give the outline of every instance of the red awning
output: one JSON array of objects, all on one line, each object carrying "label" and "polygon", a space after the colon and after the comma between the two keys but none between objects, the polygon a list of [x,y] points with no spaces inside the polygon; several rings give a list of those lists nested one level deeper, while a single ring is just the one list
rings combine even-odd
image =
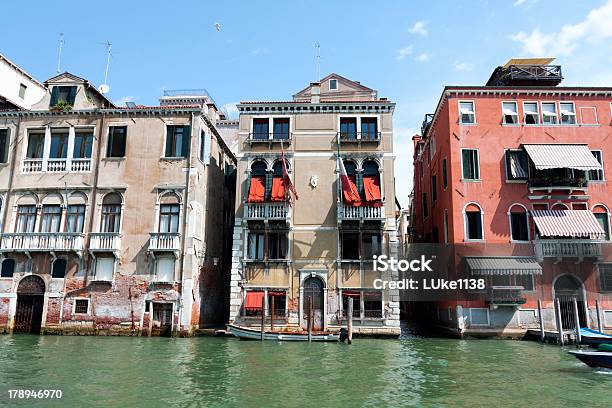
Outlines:
[{"label": "red awning", "polygon": [[364,188],[366,201],[366,205],[371,206],[382,206],[382,201],[380,183],[380,178],[377,176],[364,176],[363,180],[364,184]]},{"label": "red awning", "polygon": [[257,202],[263,202],[265,195],[265,176],[256,176],[251,178],[248,198],[248,202],[252,203]]},{"label": "red awning", "polygon": [[282,297],[286,296],[286,292],[284,291],[268,291],[268,295],[271,296],[278,297]]},{"label": "red awning", "polygon": [[257,308],[261,309],[263,305],[264,293],[263,291],[248,291],[246,294],[245,308],[253,309]]},{"label": "red awning", "polygon": [[344,203],[351,206],[357,207],[361,205],[361,199],[358,192],[356,185],[356,178],[353,174],[353,176],[347,176],[348,183],[343,182],[342,188],[343,188]]},{"label": "red awning", "polygon": [[349,291],[343,290],[342,293],[343,296],[355,297],[359,297],[361,295],[360,292],[356,291]]},{"label": "red awning", "polygon": [[605,233],[592,212],[588,210],[533,210],[532,214],[534,221],[541,236],[546,237],[570,237],[575,238],[580,237],[584,238],[599,239],[604,237]]},{"label": "red awning", "polygon": [[274,177],[272,181],[271,201],[275,201],[277,202],[282,201],[286,201],[285,188],[284,182],[282,177]]}]

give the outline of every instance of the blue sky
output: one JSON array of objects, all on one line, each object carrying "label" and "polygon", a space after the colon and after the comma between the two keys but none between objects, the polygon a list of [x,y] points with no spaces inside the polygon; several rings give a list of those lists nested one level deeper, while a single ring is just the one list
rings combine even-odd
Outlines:
[{"label": "blue sky", "polygon": [[[612,1],[493,0],[451,1],[299,1],[287,2],[247,1],[215,2],[197,1],[116,1],[92,2],[64,0],[37,4],[13,1],[3,4],[3,22],[0,26],[0,51],[42,81],[55,74],[59,31],[66,33],[61,69],[87,78],[95,84],[103,83],[106,58],[103,42],[109,40],[114,46],[109,76],[110,98],[117,102],[132,100],[140,104],[155,104],[163,89],[206,88],[220,105],[230,105],[241,100],[288,99],[316,77],[313,43],[321,43],[321,76],[335,72],[374,88],[397,104],[395,115],[396,186],[399,198],[404,204],[412,186],[411,137],[419,128],[424,114],[433,111],[444,85],[483,84],[494,67],[515,56],[556,56],[564,68],[565,84],[612,85],[612,22]],[[223,25],[219,32],[212,26],[216,21]]]}]

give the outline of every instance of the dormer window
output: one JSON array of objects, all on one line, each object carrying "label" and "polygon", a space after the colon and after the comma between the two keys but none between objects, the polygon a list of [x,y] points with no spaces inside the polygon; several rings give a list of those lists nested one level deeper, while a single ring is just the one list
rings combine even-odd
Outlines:
[{"label": "dormer window", "polygon": [[338,90],[338,86],[337,79],[330,79],[329,82],[329,90],[332,91]]},{"label": "dormer window", "polygon": [[74,105],[77,90],[77,86],[55,86],[52,88],[50,106],[53,107],[57,105],[61,101],[62,101],[72,106]]}]

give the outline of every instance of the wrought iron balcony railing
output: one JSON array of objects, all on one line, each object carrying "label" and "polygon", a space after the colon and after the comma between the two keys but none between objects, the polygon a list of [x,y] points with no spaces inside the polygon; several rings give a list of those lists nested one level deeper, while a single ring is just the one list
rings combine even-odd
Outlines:
[{"label": "wrought iron balcony railing", "polygon": [[254,143],[286,143],[290,143],[292,138],[292,132],[257,132],[255,133],[249,133],[249,142]]},{"label": "wrought iron balcony railing", "polygon": [[362,142],[380,142],[381,138],[381,132],[374,132],[376,131],[368,132],[358,132],[338,132],[338,135],[341,142],[353,142],[357,143]]}]

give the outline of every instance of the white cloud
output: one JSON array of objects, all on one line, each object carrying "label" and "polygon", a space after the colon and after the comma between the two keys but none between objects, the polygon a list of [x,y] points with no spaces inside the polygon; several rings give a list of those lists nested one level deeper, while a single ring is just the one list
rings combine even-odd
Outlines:
[{"label": "white cloud", "polygon": [[402,60],[407,56],[411,54],[413,50],[413,48],[412,46],[408,46],[398,50],[398,54],[396,58],[398,61]]},{"label": "white cloud", "polygon": [[530,33],[521,31],[508,37],[514,41],[520,43],[523,53],[534,56],[572,56],[577,49],[586,42],[595,45],[609,40],[612,36],[612,0],[608,0],[605,4],[598,8],[591,10],[583,21],[573,24],[565,24],[558,32],[544,33],[537,27]]},{"label": "white cloud", "polygon": [[516,0],[513,5],[515,6],[519,6],[524,4],[528,1],[526,0]]},{"label": "white cloud", "polygon": [[237,102],[231,102],[233,103],[228,103],[223,105],[222,107],[222,111],[226,112],[228,117],[228,119],[237,119],[239,115],[239,112],[236,106]]},{"label": "white cloud", "polygon": [[114,101],[114,104],[117,106],[121,106],[125,105],[126,102],[133,102],[134,100],[135,99],[131,96],[124,96]]},{"label": "white cloud", "polygon": [[417,21],[409,30],[409,32],[415,34],[423,36],[427,36],[428,35],[428,31],[425,27],[425,22],[421,21]]},{"label": "white cloud", "polygon": [[415,61],[420,62],[425,62],[429,60],[430,59],[430,55],[426,53],[422,53],[415,57]]},{"label": "white cloud", "polygon": [[474,68],[474,64],[466,62],[454,61],[453,66],[456,70],[461,71],[470,71]]}]

